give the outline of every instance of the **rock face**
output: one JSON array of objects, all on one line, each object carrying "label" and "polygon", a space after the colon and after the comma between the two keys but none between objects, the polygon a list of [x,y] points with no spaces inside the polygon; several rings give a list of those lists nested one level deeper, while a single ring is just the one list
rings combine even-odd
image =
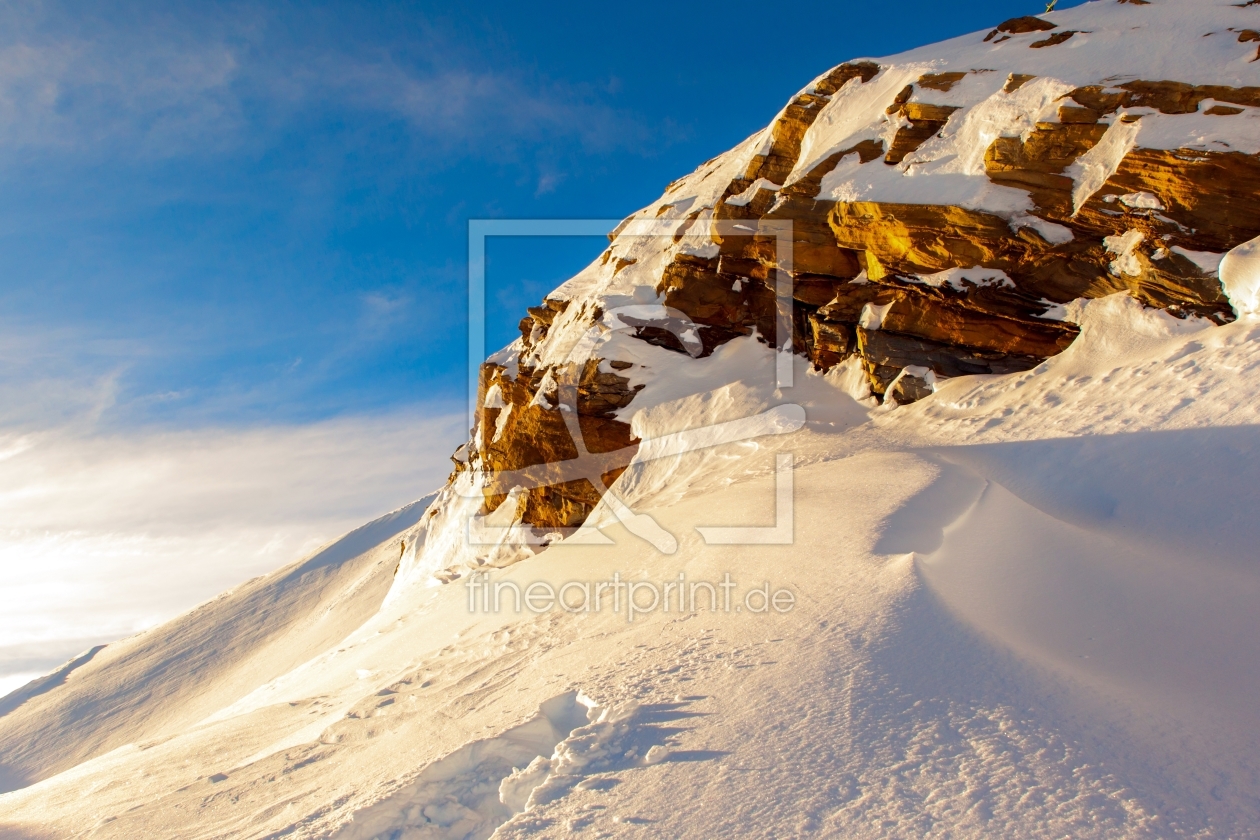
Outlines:
[{"label": "rock face", "polygon": [[[1075,325],[1054,318],[1060,304],[1122,292],[1175,315],[1227,322],[1234,317],[1214,270],[1221,254],[1260,233],[1260,87],[1251,42],[1260,37],[1239,25],[1260,13],[1211,0],[1159,0],[1143,4],[1103,0],[1071,11],[1009,20],[967,46],[841,64],[795,96],[764,131],[668,188],[663,198],[619,225],[600,260],[537,307],[521,323],[522,339],[482,367],[480,412],[472,442],[457,455],[456,478],[477,477],[487,514],[513,499],[515,520],[543,531],[580,525],[629,461],[636,445],[628,417],[651,396],[655,374],[611,349],[573,358],[581,334],[597,331],[618,305],[653,307],[690,321],[691,335],[651,320],[630,321],[631,340],[676,354],[681,366],[743,335],[776,342],[779,280],[790,279],[792,347],[822,372],[846,363],[860,364],[874,399],[910,402],[930,396],[937,383],[952,377],[1026,370],[1066,348],[1078,334]],[[1195,79],[1148,77],[1174,63],[1177,50],[1196,50]],[[578,437],[600,478],[572,478],[562,465],[579,457]],[[774,232],[790,222],[790,260]],[[524,488],[521,470],[554,483]],[[1201,66],[1215,60],[1222,69],[1206,80]],[[1181,41],[1165,34],[1169,25],[1187,28]]]},{"label": "rock face", "polygon": [[[502,365],[486,364],[481,371],[480,396],[483,407],[476,431],[475,451],[480,454],[478,466],[489,474],[485,490],[487,511],[497,510],[517,483],[514,473],[534,467],[540,486],[530,488],[518,502],[517,517],[539,528],[578,527],[599,499],[599,493],[588,479],[568,479],[556,465],[580,458],[577,444],[560,409],[561,387],[547,371],[521,367],[513,377]],[[577,437],[590,455],[609,455],[598,472],[605,488],[624,472],[633,442],[629,425],[610,416],[615,409],[628,405],[636,394],[625,377],[599,371],[599,360],[592,359],[581,366],[574,401],[580,433]]]}]

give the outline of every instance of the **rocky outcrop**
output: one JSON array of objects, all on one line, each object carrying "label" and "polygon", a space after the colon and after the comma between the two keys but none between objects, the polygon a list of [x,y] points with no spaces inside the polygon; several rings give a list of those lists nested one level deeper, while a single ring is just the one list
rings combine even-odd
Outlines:
[{"label": "rocky outcrop", "polygon": [[[604,488],[610,486],[627,466],[634,442],[629,425],[611,417],[613,411],[630,403],[635,393],[623,376],[599,371],[599,360],[591,359],[578,372],[575,404],[580,433],[575,440],[559,407],[563,396],[553,371],[521,369],[513,377],[504,366],[483,365],[479,392],[483,409],[476,431],[474,468],[484,471],[488,478],[484,490],[487,514],[498,509],[517,485],[529,484],[516,501],[515,518],[545,530],[579,526],[599,500],[600,490],[588,478],[569,478],[562,464],[579,458],[579,443],[602,464],[597,470]],[[467,468],[463,462],[457,462],[457,469]]]},{"label": "rocky outcrop", "polygon": [[[1027,100],[1044,75],[1019,69],[995,77],[979,59],[976,67],[930,72],[881,88],[898,68],[867,60],[839,65],[791,100],[757,142],[757,146],[707,201],[683,195],[686,180],[671,185],[662,201],[620,225],[600,263],[609,278],[648,270],[619,240],[634,218],[664,219],[675,226],[645,287],[649,296],[697,325],[697,346],[687,347],[676,332],[646,323],[635,329],[637,339],[689,356],[704,356],[740,335],[778,342],[776,284],[785,271],[792,283],[792,347],[824,372],[853,359],[865,373],[874,398],[910,402],[930,396],[938,383],[951,377],[1025,371],[1070,345],[1077,327],[1051,317],[1059,304],[1121,292],[1176,315],[1225,322],[1234,317],[1209,258],[1260,234],[1260,156],[1222,146],[1143,146],[1142,122],[1182,115],[1221,122],[1245,118],[1260,105],[1260,87],[1188,84],[1167,79],[1067,86],[1029,122],[991,134],[973,151],[977,169],[950,169],[1006,197],[994,203],[940,201],[930,176],[916,175],[922,199],[847,198],[833,186],[842,170],[862,183],[881,184],[882,172],[910,176],[941,157],[941,144],[965,133],[966,119],[984,102],[1010,109]],[[511,363],[487,363],[481,374],[482,409],[473,441],[457,461],[457,469],[481,472],[487,513],[514,498],[517,520],[544,530],[579,525],[622,470],[637,446],[624,416],[643,384],[631,385],[632,362],[594,356],[568,368],[532,360],[559,320],[596,325],[603,312],[595,302],[556,298],[530,309]],[[821,156],[812,129],[839,94],[867,109],[873,129]],[[982,41],[1041,51],[1080,34],[1037,16],[1005,21]],[[601,461],[598,480],[567,477],[561,465],[576,458],[575,421],[587,452]],[[791,223],[792,256],[788,265],[767,225]],[[554,482],[511,494],[523,469]],[[576,418],[567,418],[556,389],[561,381],[574,390]],[[708,162],[692,179],[714,179],[724,158]]]},{"label": "rocky outcrop", "polygon": [[[886,164],[899,164],[937,133],[946,125],[951,114],[960,109],[953,106],[933,105],[918,103],[903,102],[890,107],[888,113],[902,117],[905,123],[896,133],[884,158]],[[908,98],[914,92],[912,86],[905,89],[902,95]]]},{"label": "rocky outcrop", "polygon": [[1056,25],[1046,20],[1032,16],[1024,16],[1005,21],[992,31],[985,38],[986,43],[996,38],[1002,40],[1003,36],[1046,31],[1055,29]]}]

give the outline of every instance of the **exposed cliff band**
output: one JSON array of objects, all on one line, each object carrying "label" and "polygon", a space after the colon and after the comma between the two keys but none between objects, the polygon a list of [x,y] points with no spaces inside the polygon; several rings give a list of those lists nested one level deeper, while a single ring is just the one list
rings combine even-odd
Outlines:
[{"label": "exposed cliff band", "polygon": [[[577,421],[588,452],[609,457],[600,482],[611,487],[637,444],[626,418],[651,378],[633,358],[561,359],[557,335],[596,328],[609,305],[632,300],[661,304],[685,315],[698,329],[699,353],[650,322],[635,330],[635,339],[687,357],[704,356],[740,335],[772,340],[776,329],[775,283],[784,267],[773,235],[722,235],[733,221],[753,231],[767,221],[792,225],[793,348],[821,371],[859,363],[875,399],[907,403],[931,394],[935,383],[953,377],[1027,370],[1068,347],[1078,329],[1054,316],[1063,303],[1122,292],[1175,315],[1227,322],[1235,317],[1215,272],[1221,255],[1260,233],[1260,87],[1238,83],[1255,79],[1255,30],[1238,27],[1201,34],[1202,60],[1222,63],[1217,82],[1141,77],[1159,58],[1135,52],[1181,49],[1142,29],[1143,3],[1099,2],[1088,18],[1082,10],[1009,20],[993,30],[943,45],[940,59],[926,49],[891,60],[842,63],[795,96],[764,131],[667,188],[663,197],[619,226],[599,261],[527,314],[520,340],[483,366],[477,429],[457,457],[457,475],[477,474],[487,514],[513,498],[515,520],[541,530],[578,526],[590,513],[603,491],[584,478],[514,491],[503,475],[571,460],[578,454],[555,391],[560,380],[575,385]],[[670,225],[673,236],[643,238],[630,225],[635,219]],[[1112,42],[1130,44],[1111,58],[1099,56]],[[1193,4],[1169,0],[1186,18],[1193,21]],[[1134,64],[1094,71],[1109,61]]]}]

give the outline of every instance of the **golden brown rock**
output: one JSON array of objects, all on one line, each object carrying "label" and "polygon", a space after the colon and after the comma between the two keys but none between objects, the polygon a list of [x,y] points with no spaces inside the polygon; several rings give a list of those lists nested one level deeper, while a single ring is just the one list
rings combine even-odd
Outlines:
[{"label": "golden brown rock", "polygon": [[861,141],[853,146],[834,153],[825,158],[798,180],[781,190],[781,196],[786,200],[808,201],[812,205],[819,191],[823,177],[834,169],[844,158],[856,155],[860,163],[865,164],[885,156],[885,149],[881,141],[872,139]]},{"label": "golden brown rock", "polygon": [[860,79],[864,84],[877,74],[880,66],[870,62],[860,62],[838,66],[821,79],[812,90],[799,94],[788,104],[772,124],[770,149],[765,155],[754,158],[744,176],[749,181],[762,178],[780,186],[794,166],[799,154],[802,139],[831,95],[853,79]]},{"label": "golden brown rock", "polygon": [[1027,249],[1012,237],[1008,224],[999,217],[948,205],[918,205],[865,202],[842,202],[836,204],[829,215],[829,221],[839,247],[865,252],[868,278],[876,282],[891,274],[932,274],[952,268],[1009,265],[1017,258],[1012,249],[1020,253]]},{"label": "golden brown rock", "polygon": [[[682,312],[702,327],[699,331],[706,356],[714,348],[736,336],[749,334],[756,323],[752,313],[760,298],[773,298],[763,283],[750,281],[735,285],[741,274],[719,275],[719,260],[682,256],[665,269],[656,293],[665,295],[665,305]],[[683,352],[681,344],[671,334],[647,332],[646,337],[654,343]],[[752,266],[743,265],[738,267],[746,270]],[[729,258],[726,266],[730,270]]]},{"label": "golden brown rock", "polygon": [[1028,82],[1036,78],[1036,76],[1028,74],[1012,73],[1009,76],[1002,90],[1007,93],[1012,93],[1016,91]]},{"label": "golden brown rock", "polygon": [[907,156],[915,151],[925,142],[940,131],[948,121],[950,115],[959,109],[954,106],[945,106],[908,102],[903,102],[895,109],[909,122],[898,130],[884,159],[886,164],[891,165],[901,163]]},{"label": "golden brown rock", "polygon": [[945,92],[950,90],[968,74],[964,72],[948,72],[939,74],[928,74],[921,76],[917,82],[918,87]]},{"label": "golden brown rock", "polygon": [[1073,180],[1063,173],[1069,166],[1098,143],[1106,132],[1107,126],[1083,120],[1078,122],[1039,123],[1025,142],[1018,137],[998,137],[986,152],[985,165],[990,179],[997,183],[1026,190],[1031,195],[1038,212],[1057,219],[1068,218],[1073,212],[1072,200]]},{"label": "golden brown rock", "polygon": [[817,313],[810,313],[811,337],[809,344],[809,355],[817,368],[826,370],[840,363],[854,352],[854,337],[849,326],[845,323],[828,321]]},{"label": "golden brown rock", "polygon": [[1063,352],[1079,332],[1074,326],[1054,321],[1040,321],[1029,317],[1017,318],[1005,317],[978,310],[938,297],[916,294],[906,296],[893,304],[883,318],[882,330],[920,337],[933,341],[977,351],[1042,359]]},{"label": "golden brown rock", "polygon": [[568,305],[568,301],[545,299],[542,306],[534,307],[527,307],[528,316],[520,322],[519,327],[526,347],[534,346],[545,338],[556,316],[564,311]]},{"label": "golden brown rock", "polygon": [[[579,452],[561,413],[555,391],[537,396],[546,375],[538,371],[521,370],[514,379],[504,367],[488,363],[482,367],[479,390],[480,405],[475,442],[474,464],[488,475],[484,493],[486,514],[496,510],[520,482],[519,472],[528,469],[533,487],[527,487],[516,512],[518,520],[541,529],[571,527],[581,523],[600,499],[597,491],[586,479],[564,480]],[[629,425],[614,418],[611,413],[634,399],[628,380],[616,374],[600,372],[598,358],[582,365],[576,397],[582,442],[589,453],[611,457],[592,461],[608,487],[631,458],[638,442],[632,437]],[[487,401],[491,389],[498,389],[499,401]]]},{"label": "golden brown rock", "polygon": [[[1190,261],[1168,260],[1157,265],[1149,259],[1140,274],[1117,276],[1110,268],[1116,257],[1107,250],[1105,238],[1133,229],[1162,231],[1167,225],[1156,215],[1124,208],[1127,212],[1109,209],[1082,219],[1066,220],[1085,235],[1053,247],[1031,229],[1022,229],[1014,237],[1007,222],[999,217],[951,206],[860,203],[838,203],[829,216],[839,246],[863,252],[869,279],[881,282],[896,282],[897,276],[928,275],[955,268],[982,266],[1003,270],[1013,279],[1017,292],[1033,299],[1044,298],[1059,302],[1126,291],[1145,302],[1180,313],[1193,313],[1224,321],[1230,317],[1228,305],[1215,279],[1201,274]],[[1189,242],[1192,250],[1223,250],[1206,246],[1212,242],[1182,233],[1180,239],[1151,235],[1144,240],[1148,249],[1156,242]],[[1108,187],[1113,190],[1138,191],[1133,187]],[[1242,228],[1236,228],[1232,235],[1245,236]],[[983,308],[997,312],[991,302]],[[1015,299],[1016,307],[1028,307]]]},{"label": "golden brown rock", "polygon": [[[1260,104],[1260,88],[1186,84],[1175,80],[1135,80],[1078,87],[1058,103],[1057,121],[1042,122],[1020,136],[998,137],[984,152],[985,170],[992,183],[1028,192],[1036,219],[929,203],[836,202],[818,198],[824,178],[844,161],[892,174],[879,161],[901,164],[944,128],[958,107],[914,100],[956,90],[967,74],[956,71],[923,74],[888,103],[878,103],[897,128],[888,145],[870,138],[826,155],[790,185],[806,134],[833,95],[847,85],[866,85],[881,72],[874,62],[856,62],[839,66],[789,102],[771,126],[765,154],[752,157],[711,206],[688,206],[672,240],[709,231],[717,256],[674,255],[660,274],[656,292],[699,327],[700,349],[684,346],[674,330],[655,323],[630,324],[637,338],[674,352],[702,355],[741,335],[777,342],[776,280],[787,270],[773,235],[734,233],[727,223],[792,222],[793,346],[825,370],[857,355],[874,393],[905,403],[931,394],[933,378],[1023,371],[1064,350],[1077,336],[1077,327],[1045,318],[1052,304],[1122,292],[1179,316],[1200,315],[1222,322],[1234,317],[1217,279],[1180,251],[1220,253],[1260,235],[1260,156],[1222,151],[1132,149],[1093,195],[1074,197],[1076,162],[1097,145],[1116,121],[1138,121],[1147,108],[1166,114],[1237,115]],[[543,530],[580,524],[628,461],[638,443],[614,412],[634,404],[630,361],[587,359],[576,372],[577,423],[595,466],[578,476],[572,470],[577,449],[556,403],[564,369],[530,369],[521,356],[519,370],[485,365],[475,439],[457,460],[456,471],[477,470],[485,475],[486,512],[516,498],[518,519]],[[561,312],[565,323],[594,324],[599,310],[570,312],[566,301],[546,300],[520,322],[526,352],[547,340]],[[1026,35],[1030,47],[1048,47],[1074,37],[1050,23],[1030,16],[1007,21],[988,35],[990,41]],[[609,249],[601,258],[606,276],[630,269],[634,261]],[[682,182],[674,182],[655,215],[680,214],[688,196],[669,201]],[[1013,93],[1036,76],[1011,72],[1002,90]],[[524,475],[529,490],[509,496]],[[951,269],[968,269],[962,274],[930,277]],[[614,243],[629,219],[609,234]],[[1250,29],[1239,40],[1260,40]]]},{"label": "golden brown rock", "polygon": [[837,92],[850,81],[855,78],[861,79],[862,83],[869,82],[879,72],[880,66],[873,62],[861,61],[841,64],[822,77],[814,86],[814,92],[823,96],[830,96]]},{"label": "golden brown rock", "polygon": [[[1116,172],[1078,213],[1077,224],[1097,232],[1110,234],[1133,227],[1145,230],[1153,237],[1167,237],[1167,243],[1198,251],[1223,252],[1253,238],[1260,229],[1260,203],[1254,199],[1260,189],[1260,157],[1236,152],[1174,151],[1137,148],[1125,157]],[[1146,191],[1157,197],[1164,209],[1155,213],[1136,212],[1116,203],[1116,196]]]},{"label": "golden brown rock", "polygon": [[869,376],[874,393],[883,395],[889,385],[903,369],[909,366],[928,367],[938,374],[948,377],[983,374],[1000,374],[1027,370],[1042,362],[1042,357],[1021,357],[1003,353],[975,350],[884,330],[867,330],[858,326],[856,333],[863,366]]},{"label": "golden brown rock", "polygon": [[1065,42],[1074,36],[1077,32],[1068,30],[1056,33],[1045,39],[1033,43],[1028,46],[1035,49],[1055,46]]},{"label": "golden brown rock", "polygon": [[1254,87],[1239,88],[1215,85],[1196,86],[1174,81],[1156,81],[1134,80],[1113,88],[1105,88],[1097,85],[1078,88],[1069,94],[1077,103],[1103,114],[1114,113],[1122,108],[1150,107],[1166,114],[1184,114],[1195,113],[1205,99],[1251,107],[1260,105],[1260,88]]},{"label": "golden brown rock", "polygon": [[1067,124],[1096,124],[1102,115],[1092,109],[1074,106],[1060,106],[1058,113],[1060,123]]},{"label": "golden brown rock", "polygon": [[888,389],[886,396],[900,404],[907,404],[929,397],[934,391],[933,385],[925,378],[911,373],[907,370],[903,370]]},{"label": "golden brown rock", "polygon": [[990,41],[1001,33],[1016,34],[1051,30],[1056,28],[1055,24],[1049,22],[1033,16],[1023,16],[1005,21],[986,36],[985,41]]}]

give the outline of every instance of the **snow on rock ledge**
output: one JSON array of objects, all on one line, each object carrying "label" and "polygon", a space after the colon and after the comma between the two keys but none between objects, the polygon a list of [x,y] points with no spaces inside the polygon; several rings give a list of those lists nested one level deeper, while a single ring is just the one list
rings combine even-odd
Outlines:
[{"label": "snow on rock ledge", "polygon": [[[481,413],[451,483],[481,493],[480,512],[517,525],[542,545],[579,527],[632,462],[640,442],[631,429],[637,413],[670,399],[715,391],[748,374],[705,362],[736,338],[783,346],[782,280],[790,280],[791,347],[820,371],[860,372],[867,380],[857,391],[900,403],[929,397],[952,377],[1028,371],[1072,345],[1081,331],[1051,315],[1072,301],[1122,294],[1182,321],[1221,324],[1260,311],[1260,278],[1250,246],[1260,229],[1260,67],[1254,45],[1238,38],[1258,14],[1229,0],[1158,0],[1145,4],[1099,0],[879,60],[861,59],[835,66],[793,97],[767,128],[667,187],[661,198],[618,225],[601,257],[550,295],[521,321],[521,338],[483,365]],[[503,564],[530,554],[496,547],[479,552],[438,533],[464,518],[443,513],[471,503],[453,492],[434,508],[423,567],[452,580],[460,567]],[[628,307],[662,314],[607,319]],[[1211,258],[1233,249],[1221,269],[1228,297]],[[584,458],[597,468],[580,476],[568,468]]]}]

